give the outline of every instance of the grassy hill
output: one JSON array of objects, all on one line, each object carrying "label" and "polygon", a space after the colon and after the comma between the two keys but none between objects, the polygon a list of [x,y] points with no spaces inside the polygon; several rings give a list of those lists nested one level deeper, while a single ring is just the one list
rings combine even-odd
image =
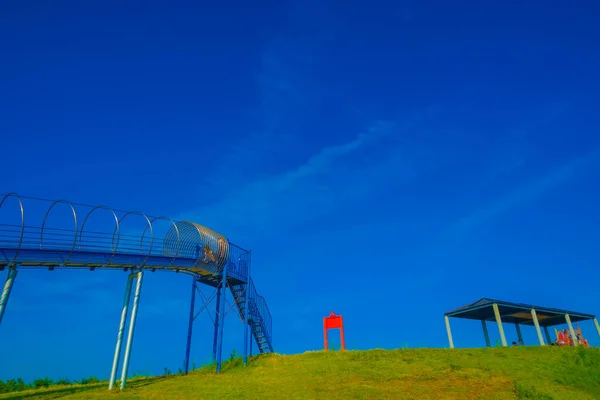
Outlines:
[{"label": "grassy hill", "polygon": [[240,359],[233,359],[226,362],[221,374],[217,375],[208,367],[191,372],[188,376],[173,375],[164,377],[138,378],[128,382],[126,390],[109,392],[106,383],[86,385],[55,386],[45,389],[0,395],[0,399],[113,399],[117,400],[190,399],[411,399],[419,400],[434,399],[540,399],[573,400],[600,399],[600,349],[545,347],[510,347],[483,349],[422,349],[331,352],[311,352],[291,356],[273,355],[254,357],[248,366],[243,366]]}]

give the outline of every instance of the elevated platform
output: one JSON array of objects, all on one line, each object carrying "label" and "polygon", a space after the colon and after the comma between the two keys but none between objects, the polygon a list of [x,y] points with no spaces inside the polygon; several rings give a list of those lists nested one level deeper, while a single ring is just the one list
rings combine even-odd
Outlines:
[{"label": "elevated platform", "polygon": [[168,271],[192,275],[192,292],[185,363],[185,372],[188,370],[193,322],[195,318],[194,305],[197,284],[203,284],[216,288],[217,298],[213,352],[217,373],[221,367],[226,295],[227,290],[233,295],[235,307],[244,325],[244,363],[248,358],[248,344],[252,353],[252,337],[261,353],[272,352],[272,317],[264,297],[259,294],[250,275],[250,252],[232,243],[223,235],[197,223],[188,221],[175,221],[167,217],[152,217],[137,211],[119,211],[106,206],[92,206],[60,200],[50,200],[20,196],[14,193],[0,194],[0,270],[8,269],[7,279],[0,297],[0,323],[4,314],[18,271],[37,268],[58,269],[62,268],[88,269],[95,271],[120,269],[129,272],[109,388],[115,384],[122,342],[133,282],[136,282],[121,379],[121,389],[125,386],[131,345],[144,273],[148,271]]},{"label": "elevated platform", "polygon": [[[141,266],[145,269],[153,272],[157,270],[187,273],[194,276],[198,282],[214,287],[219,286],[223,273],[214,273],[211,265],[194,259],[178,258],[174,260],[170,257],[157,255],[145,256],[137,254],[67,250],[53,250],[21,248],[19,252],[14,249],[0,248],[0,271],[9,266],[11,261],[17,256],[19,269],[44,267],[49,269],[62,268],[75,268],[95,270],[100,269],[121,269],[126,271],[137,269]],[[245,264],[229,260],[227,266],[228,270],[227,279],[228,284],[233,285],[243,284],[247,282]]]}]

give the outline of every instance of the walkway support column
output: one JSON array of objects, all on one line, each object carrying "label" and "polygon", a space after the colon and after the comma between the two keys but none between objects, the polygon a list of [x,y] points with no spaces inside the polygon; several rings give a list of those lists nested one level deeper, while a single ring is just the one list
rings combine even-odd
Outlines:
[{"label": "walkway support column", "polygon": [[14,266],[8,269],[8,274],[0,299],[0,323],[1,323],[10,295],[13,285],[17,275],[17,270]]},{"label": "walkway support column", "polygon": [[451,331],[450,324],[448,316],[445,316],[444,315],[447,332],[449,343],[450,348],[453,349],[454,347],[454,345]]},{"label": "walkway support column", "polygon": [[547,326],[545,326],[544,329],[547,344],[549,344],[553,342],[552,340]]},{"label": "walkway support column", "polygon": [[600,325],[597,319],[595,317],[594,320],[593,320],[598,334],[600,337]]},{"label": "walkway support column", "polygon": [[576,346],[578,345],[578,341],[574,330],[573,328],[569,314],[565,314],[565,318],[568,326],[571,337],[573,341],[574,346]]},{"label": "walkway support column", "polygon": [[126,287],[120,322],[119,326],[116,347],[112,367],[109,383],[108,389],[112,390],[115,384],[118,367],[118,363],[120,358],[120,353],[122,345],[123,333],[124,333],[126,321],[131,294],[132,281],[134,277],[134,273],[130,273],[128,277]]},{"label": "walkway support column", "polygon": [[220,306],[222,293],[221,286],[221,282],[217,287],[216,301],[215,314],[214,328],[213,349],[213,360],[215,363],[217,359],[217,355],[219,324]]},{"label": "walkway support column", "polygon": [[507,344],[502,324],[501,316],[500,315],[498,305],[494,302],[493,307],[493,308],[495,316],[499,331],[501,339],[502,345],[506,348]]},{"label": "walkway support column", "polygon": [[486,321],[484,320],[482,320],[482,326],[484,334],[486,345],[488,348],[491,347],[490,339]]},{"label": "walkway support column", "polygon": [[246,365],[248,356],[249,326],[248,315],[249,317],[249,304],[250,298],[249,298],[251,282],[250,278],[251,254],[250,252],[250,262],[248,262],[247,275],[246,279],[247,281],[245,287],[245,291],[244,296],[245,294],[244,311],[244,336],[243,359],[244,365]]},{"label": "walkway support column", "polygon": [[227,263],[223,269],[222,286],[222,290],[221,288],[223,298],[220,304],[219,312],[220,326],[219,324],[218,338],[217,359],[216,372],[219,373],[221,369],[222,352],[223,342],[223,334],[225,311],[225,300],[227,285]]},{"label": "walkway support column", "polygon": [[141,291],[143,276],[143,271],[139,271],[137,274],[137,279],[135,291],[132,308],[132,312],[130,322],[128,334],[125,351],[122,371],[120,388],[123,389],[125,388],[127,375],[128,371],[132,344],[135,327],[137,316],[137,312]]},{"label": "walkway support column", "polygon": [[519,341],[524,344],[524,343],[520,326],[519,324],[515,324],[517,335]]},{"label": "walkway support column", "polygon": [[545,344],[542,335],[539,323],[535,309],[532,308],[531,311],[532,318],[535,326],[536,328],[537,335],[541,346],[545,346]]},{"label": "walkway support column", "polygon": [[189,369],[189,363],[191,348],[192,336],[194,317],[195,305],[196,283],[196,278],[192,276],[192,288],[190,309],[187,338],[186,347],[185,359],[184,364],[184,371],[187,376]]}]

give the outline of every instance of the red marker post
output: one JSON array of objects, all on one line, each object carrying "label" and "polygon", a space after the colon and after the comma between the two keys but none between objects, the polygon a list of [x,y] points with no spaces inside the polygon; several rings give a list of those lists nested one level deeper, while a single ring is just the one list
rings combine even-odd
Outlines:
[{"label": "red marker post", "polygon": [[344,332],[343,323],[343,319],[341,315],[337,316],[334,312],[331,312],[330,316],[324,318],[324,347],[325,351],[328,351],[328,329],[334,329],[339,328],[340,330],[341,346],[341,350],[345,350]]}]

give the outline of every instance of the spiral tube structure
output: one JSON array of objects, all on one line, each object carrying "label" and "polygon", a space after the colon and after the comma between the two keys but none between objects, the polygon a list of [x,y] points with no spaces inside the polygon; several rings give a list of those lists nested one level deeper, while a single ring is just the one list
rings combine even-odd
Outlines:
[{"label": "spiral tube structure", "polygon": [[181,257],[191,258],[195,258],[197,262],[207,264],[211,266],[210,273],[220,273],[228,260],[229,252],[229,243],[226,237],[208,228],[193,222],[185,221],[175,222],[175,226],[168,230],[163,241],[163,254],[169,256],[177,255]]}]

